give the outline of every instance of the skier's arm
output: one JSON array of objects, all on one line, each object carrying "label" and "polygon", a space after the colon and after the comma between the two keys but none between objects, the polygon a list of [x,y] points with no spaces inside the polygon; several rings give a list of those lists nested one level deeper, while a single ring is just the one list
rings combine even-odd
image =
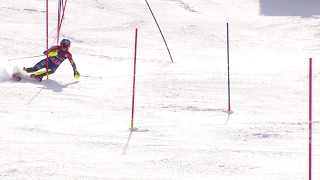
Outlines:
[{"label": "skier's arm", "polygon": [[74,76],[75,78],[79,78],[80,76],[80,74],[77,70],[76,64],[74,62],[71,56],[69,59],[69,61],[72,67],[74,72]]},{"label": "skier's arm", "polygon": [[56,56],[58,55],[57,49],[59,48],[56,46],[54,46],[44,51],[43,54],[46,55],[48,54],[49,57]]},{"label": "skier's arm", "polygon": [[69,60],[69,61],[72,67],[74,72],[77,71],[76,65],[73,60],[72,58],[70,59]]}]

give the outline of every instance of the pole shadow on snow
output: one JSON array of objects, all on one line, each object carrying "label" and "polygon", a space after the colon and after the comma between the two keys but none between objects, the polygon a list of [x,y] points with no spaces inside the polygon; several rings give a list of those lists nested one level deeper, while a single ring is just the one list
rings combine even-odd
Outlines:
[{"label": "pole shadow on snow", "polygon": [[133,128],[131,129],[130,127],[130,133],[126,144],[123,150],[122,155],[125,155],[127,151],[129,145],[130,139],[131,141],[131,137],[133,133],[134,132],[147,132],[150,130],[146,129],[137,128]]},{"label": "pole shadow on snow", "polygon": [[130,131],[130,133],[126,144],[123,151],[122,155],[125,155],[127,151],[129,144],[133,131]]},{"label": "pole shadow on snow", "polygon": [[28,105],[39,95],[44,88],[44,87],[45,86],[41,87],[41,89],[31,98],[27,104]]},{"label": "pole shadow on snow", "polygon": [[227,120],[226,119],[225,126],[228,122],[230,117],[230,113],[228,113]]},{"label": "pole shadow on snow", "polygon": [[260,15],[269,16],[292,16],[311,17],[316,15],[320,15],[320,0],[260,0]]}]

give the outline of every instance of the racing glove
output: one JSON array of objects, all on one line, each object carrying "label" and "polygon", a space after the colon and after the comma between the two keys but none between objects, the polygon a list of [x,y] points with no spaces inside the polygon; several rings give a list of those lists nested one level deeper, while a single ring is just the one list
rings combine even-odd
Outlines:
[{"label": "racing glove", "polygon": [[76,70],[74,72],[74,76],[77,80],[80,76],[80,73]]}]

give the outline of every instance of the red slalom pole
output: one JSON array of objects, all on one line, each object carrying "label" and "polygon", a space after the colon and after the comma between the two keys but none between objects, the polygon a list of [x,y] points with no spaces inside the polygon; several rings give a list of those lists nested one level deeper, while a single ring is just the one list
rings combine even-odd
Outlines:
[{"label": "red slalom pole", "polygon": [[131,124],[131,129],[133,129],[134,119],[134,108],[135,92],[135,85],[136,69],[136,62],[137,46],[137,40],[138,30],[136,27],[135,34],[135,43],[134,58],[134,66],[133,81],[133,86],[132,101],[132,109]]},{"label": "red slalom pole", "polygon": [[[50,49],[49,48],[48,45],[48,35],[49,37],[48,33],[49,35],[48,30],[48,0],[46,0],[46,50]],[[47,80],[49,79],[48,74],[48,55],[46,52],[46,74]]]},{"label": "red slalom pole", "polygon": [[[57,44],[59,44],[59,38],[62,24],[64,17],[65,10],[66,8],[67,0],[66,0],[64,4],[63,5],[63,0],[58,0],[60,1],[58,5],[58,20],[57,35]],[[62,13],[61,11],[62,9]]]},{"label": "red slalom pole", "polygon": [[60,31],[59,26],[60,28],[60,23],[61,9],[61,0],[59,0],[58,3],[58,15],[57,19],[58,17],[57,31],[57,46],[59,43],[59,35]]},{"label": "red slalom pole", "polygon": [[309,180],[312,180],[312,58],[310,58],[309,61]]}]

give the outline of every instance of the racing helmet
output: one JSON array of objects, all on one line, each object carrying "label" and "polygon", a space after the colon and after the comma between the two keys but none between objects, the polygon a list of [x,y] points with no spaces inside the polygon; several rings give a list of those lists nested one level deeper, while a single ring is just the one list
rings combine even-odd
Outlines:
[{"label": "racing helmet", "polygon": [[62,41],[61,39],[60,46],[63,48],[67,48],[68,50],[71,44],[71,41],[67,39],[63,39]]}]

